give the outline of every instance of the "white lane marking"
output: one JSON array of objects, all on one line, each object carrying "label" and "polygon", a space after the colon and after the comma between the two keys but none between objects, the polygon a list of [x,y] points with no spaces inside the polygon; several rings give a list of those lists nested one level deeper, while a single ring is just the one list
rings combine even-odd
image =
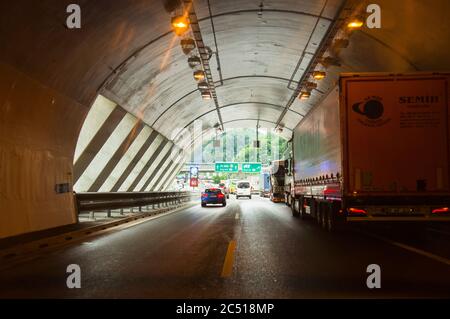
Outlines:
[{"label": "white lane marking", "polygon": [[445,231],[440,230],[431,228],[427,228],[427,230],[432,232],[448,235],[450,235],[450,233]]},{"label": "white lane marking", "polygon": [[237,221],[240,217],[239,213],[236,213],[235,218]]},{"label": "white lane marking", "polygon": [[358,231],[366,235],[380,240],[386,242],[390,244],[404,249],[415,253],[434,260],[450,266],[450,260],[445,258],[428,252],[411,246],[394,241],[374,234],[362,231]]}]

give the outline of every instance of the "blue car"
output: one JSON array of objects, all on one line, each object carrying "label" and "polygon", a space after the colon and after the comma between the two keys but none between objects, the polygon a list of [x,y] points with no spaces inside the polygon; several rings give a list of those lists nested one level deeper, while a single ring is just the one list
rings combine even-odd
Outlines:
[{"label": "blue car", "polygon": [[226,205],[226,198],[221,189],[213,188],[209,188],[211,189],[205,189],[201,196],[201,203],[202,207],[206,207],[209,204],[221,204],[224,208]]}]

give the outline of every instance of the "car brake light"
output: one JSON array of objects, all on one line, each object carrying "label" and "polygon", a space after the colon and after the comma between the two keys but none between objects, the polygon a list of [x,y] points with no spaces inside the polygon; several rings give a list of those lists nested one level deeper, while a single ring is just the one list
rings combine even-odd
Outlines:
[{"label": "car brake light", "polygon": [[349,208],[348,211],[351,214],[360,214],[367,215],[367,212],[365,210],[356,208]]},{"label": "car brake light", "polygon": [[218,198],[223,198],[224,196],[224,194],[220,193],[218,194]]},{"label": "car brake light", "polygon": [[209,196],[206,194],[202,194],[203,199],[204,198]]},{"label": "car brake light", "polygon": [[450,212],[449,208],[447,207],[442,207],[444,208],[440,208],[434,209],[432,210],[432,214],[448,213]]}]

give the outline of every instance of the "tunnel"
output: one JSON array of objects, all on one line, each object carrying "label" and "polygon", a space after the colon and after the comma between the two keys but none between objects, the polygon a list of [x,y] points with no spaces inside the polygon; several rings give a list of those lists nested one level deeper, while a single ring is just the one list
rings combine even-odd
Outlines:
[{"label": "tunnel", "polygon": [[[356,191],[349,195],[347,211],[353,221],[367,214],[354,230],[340,234],[321,232],[321,226],[332,229],[335,223],[327,209],[334,209],[331,185],[323,201],[283,193],[279,199],[273,194],[278,180],[272,178],[270,195],[239,193],[242,182],[237,181],[235,194],[226,181],[227,207],[201,209],[204,194],[191,167],[213,180],[220,163],[239,161],[239,171],[246,165],[259,172],[274,164],[284,165],[279,172],[301,169],[303,162],[285,156],[297,156],[296,149],[318,135],[333,135],[331,123],[310,127],[297,139],[296,132],[319,107],[332,98],[343,103],[345,76],[390,78],[395,84],[404,80],[401,76],[442,78],[448,100],[450,4],[447,0],[356,1],[352,0],[143,0],[129,1],[83,0],[19,0],[0,2],[0,248],[5,266],[40,249],[62,252],[34,261],[21,261],[18,268],[7,268],[0,277],[2,297],[61,297],[58,284],[49,283],[49,289],[35,290],[21,279],[37,280],[39,286],[61,279],[55,275],[38,276],[67,264],[80,264],[94,284],[85,289],[64,290],[63,297],[119,297],[280,298],[373,296],[366,286],[366,265],[381,263],[387,283],[376,297],[449,296],[448,272],[450,263],[448,215],[450,200],[449,157],[438,163],[432,159],[448,153],[449,127],[435,133],[436,123],[449,123],[448,109],[434,111],[432,119],[419,120],[431,133],[422,138],[414,132],[415,146],[387,147],[393,136],[384,136],[382,163],[388,172],[393,157],[405,162],[395,168],[399,175],[404,166],[414,167],[410,183],[415,192],[436,192],[437,205],[413,194],[403,197],[397,204],[390,196],[382,210],[395,206],[395,219],[401,219],[402,209],[430,209],[440,218],[424,223],[399,223],[371,226],[371,209],[380,203],[368,195],[369,208],[360,209]],[[149,269],[138,261],[130,266],[137,275],[133,280],[116,274],[114,283],[108,282],[94,258],[102,258],[119,274],[128,267],[116,250],[108,260],[110,244],[129,258],[141,256]],[[353,109],[367,126],[380,126],[396,119],[387,117],[387,110],[362,101]],[[302,178],[292,191],[325,184],[330,179],[336,186],[345,172],[332,168],[325,173]],[[356,172],[354,187],[364,187],[378,180],[370,172]],[[416,100],[422,91],[433,97],[441,82],[433,86],[417,85],[417,92],[408,92]],[[329,146],[317,145],[299,155],[317,152],[318,158],[324,158]],[[202,263],[177,274],[175,265],[186,261]],[[447,139],[427,158],[427,146],[437,142],[442,134]],[[316,210],[318,226],[302,216]],[[360,271],[362,289],[348,272]],[[401,113],[402,126],[412,125],[412,119]],[[95,211],[109,222],[108,228],[94,217]],[[411,285],[409,276],[416,278],[425,271],[428,275]],[[438,166],[429,177],[422,167]],[[54,248],[48,238],[67,242]],[[201,273],[218,277],[203,283]],[[359,142],[359,135],[350,128],[346,132]],[[334,164],[326,161],[317,166],[326,170]],[[398,193],[409,187],[390,184]],[[369,150],[365,162],[377,162]],[[342,291],[338,289],[347,278],[350,286]],[[91,252],[92,256],[75,261],[84,252]],[[143,243],[158,242],[149,251]],[[288,260],[293,251],[302,255]],[[423,100],[410,102],[419,108]],[[410,261],[410,271],[401,271]],[[161,277],[167,278],[166,285],[157,280]],[[408,156],[397,155],[405,148]],[[164,243],[173,240],[175,244],[165,247]],[[185,187],[177,188],[182,177]],[[237,179],[248,179],[243,172]],[[137,224],[128,228],[124,222]],[[325,266],[334,264],[333,272]]]}]

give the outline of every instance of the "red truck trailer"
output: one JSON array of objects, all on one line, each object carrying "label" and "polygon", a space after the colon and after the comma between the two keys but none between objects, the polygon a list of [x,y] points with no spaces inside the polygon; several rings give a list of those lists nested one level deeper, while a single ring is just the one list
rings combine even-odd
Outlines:
[{"label": "red truck trailer", "polygon": [[449,152],[449,74],[341,74],[338,86],[327,95],[298,125],[293,132],[292,145],[294,179],[291,192],[293,216],[313,216],[323,228],[330,230],[351,222],[450,221]]}]

